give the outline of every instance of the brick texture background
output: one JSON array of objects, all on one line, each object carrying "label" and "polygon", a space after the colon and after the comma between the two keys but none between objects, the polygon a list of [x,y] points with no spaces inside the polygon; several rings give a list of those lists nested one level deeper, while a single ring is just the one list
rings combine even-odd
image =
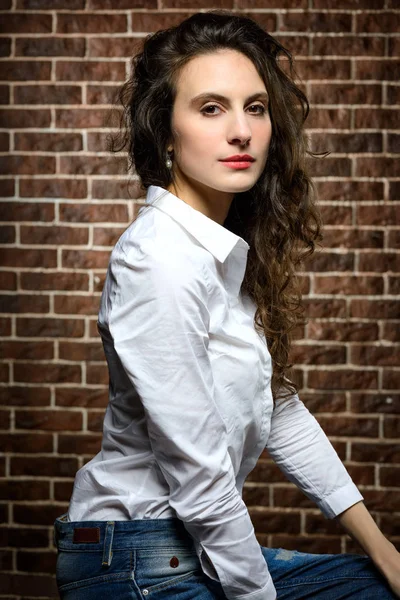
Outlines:
[{"label": "brick texture background", "polygon": [[[365,497],[367,505],[388,537],[400,546],[400,379],[399,356],[400,179],[396,170],[400,153],[399,111],[399,4],[397,0],[72,0],[0,0],[0,150],[1,154],[0,351],[0,390],[3,401],[0,412],[0,553],[1,559],[0,598],[57,598],[54,577],[56,555],[52,539],[52,520],[66,510],[75,471],[99,450],[102,418],[107,399],[108,375],[96,326],[99,299],[111,247],[136,214],[143,199],[134,177],[126,175],[126,157],[109,157],[105,144],[113,95],[129,73],[129,59],[145,34],[176,23],[199,9],[228,8],[253,17],[297,55],[297,69],[312,105],[308,126],[314,150],[331,150],[329,158],[312,162],[325,224],[324,245],[302,274],[309,324],[299,333],[293,353],[303,399],[319,420]],[[262,544],[320,552],[357,552],[357,548],[332,521],[328,521],[294,486],[285,481],[265,453],[247,482],[244,495]]]}]

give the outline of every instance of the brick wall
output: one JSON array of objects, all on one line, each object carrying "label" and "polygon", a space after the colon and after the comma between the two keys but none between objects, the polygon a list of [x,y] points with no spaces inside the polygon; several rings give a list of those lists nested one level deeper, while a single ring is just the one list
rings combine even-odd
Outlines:
[{"label": "brick wall", "polygon": [[[111,247],[133,218],[143,198],[134,180],[127,189],[126,158],[111,159],[105,150],[107,118],[113,95],[128,73],[129,59],[144,34],[171,25],[199,9],[223,7],[249,13],[298,56],[298,71],[313,105],[308,125],[314,150],[331,150],[330,157],[313,163],[325,224],[324,247],[309,265],[303,277],[309,324],[300,334],[293,354],[302,388],[301,397],[317,416],[366,498],[366,503],[385,533],[398,545],[400,541],[400,384],[399,349],[400,183],[395,167],[400,147],[398,128],[399,74],[398,2],[394,0],[195,0],[0,0],[0,7],[1,201],[0,305],[1,391],[3,400],[0,416],[1,555],[0,598],[57,598],[53,578],[56,556],[52,540],[52,520],[66,510],[75,471],[99,449],[101,424],[107,397],[108,375],[96,327],[99,299]],[[357,551],[332,521],[326,521],[315,507],[282,476],[264,454],[245,487],[245,496],[261,543],[313,551]]]}]

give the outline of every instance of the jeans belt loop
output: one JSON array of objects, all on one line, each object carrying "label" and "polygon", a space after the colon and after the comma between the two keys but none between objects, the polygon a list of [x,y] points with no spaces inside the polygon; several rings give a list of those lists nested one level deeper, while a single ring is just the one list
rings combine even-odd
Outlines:
[{"label": "jeans belt loop", "polygon": [[113,521],[108,521],[106,526],[104,544],[103,555],[102,566],[110,566],[112,558],[112,545],[114,532],[115,522]]}]

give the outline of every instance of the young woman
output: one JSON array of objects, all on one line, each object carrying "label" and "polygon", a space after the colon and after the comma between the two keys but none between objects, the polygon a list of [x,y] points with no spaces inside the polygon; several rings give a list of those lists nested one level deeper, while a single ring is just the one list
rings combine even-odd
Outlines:
[{"label": "young woman", "polygon": [[[176,27],[146,37],[143,51],[134,58],[132,76],[120,91],[125,114],[120,148],[126,148],[146,193],[146,203],[113,249],[101,300],[98,324],[109,369],[109,395],[101,451],[77,473],[68,513],[55,520],[55,538],[58,549],[57,580],[62,599],[137,598],[211,600],[217,598],[260,600],[314,598],[390,599],[400,597],[400,555],[379,530],[364,505],[361,495],[314,417],[308,412],[287,375],[291,331],[300,321],[301,311],[294,270],[320,237],[320,224],[304,162],[307,149],[303,129],[308,110],[307,98],[280,66],[280,54],[290,60],[290,54],[251,19],[220,10],[195,14]],[[243,483],[265,447],[283,471],[330,518],[337,518],[369,555],[318,555],[260,547],[242,495]]]}]

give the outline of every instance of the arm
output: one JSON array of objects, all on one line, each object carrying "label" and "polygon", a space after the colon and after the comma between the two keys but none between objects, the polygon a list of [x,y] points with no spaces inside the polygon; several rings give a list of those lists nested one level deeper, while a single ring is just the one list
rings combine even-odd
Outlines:
[{"label": "arm", "polygon": [[209,577],[220,581],[227,598],[247,600],[275,600],[276,593],[247,509],[236,487],[235,475],[229,453],[226,426],[214,402],[214,382],[208,351],[209,338],[208,333],[209,323],[207,277],[204,266],[183,251],[161,256],[149,245],[145,251],[132,245],[127,256],[120,249],[110,268],[116,284],[109,324],[116,351],[128,376],[137,390],[144,407],[149,438],[155,458],[169,486],[169,503],[193,538],[203,570]]},{"label": "arm", "polygon": [[289,399],[277,399],[272,417],[271,432],[266,446],[271,456],[289,480],[296,484],[311,500],[315,502],[326,517],[333,518],[363,498],[318,422],[301,401],[297,394],[293,394]]},{"label": "arm", "polygon": [[363,503],[361,495],[319,424],[300,400],[296,393],[288,399],[278,400],[274,410],[270,437],[267,444],[267,448],[272,457],[291,482],[295,483],[311,500],[317,504],[327,518],[336,518],[344,528],[360,545],[387,579],[394,592],[400,597],[400,555],[392,544],[382,534]]},{"label": "arm", "polygon": [[400,554],[395,547],[382,533],[364,504],[361,502],[356,504],[337,516],[337,519],[346,531],[361,547],[371,558],[379,570],[386,578],[396,596],[400,598]]}]

